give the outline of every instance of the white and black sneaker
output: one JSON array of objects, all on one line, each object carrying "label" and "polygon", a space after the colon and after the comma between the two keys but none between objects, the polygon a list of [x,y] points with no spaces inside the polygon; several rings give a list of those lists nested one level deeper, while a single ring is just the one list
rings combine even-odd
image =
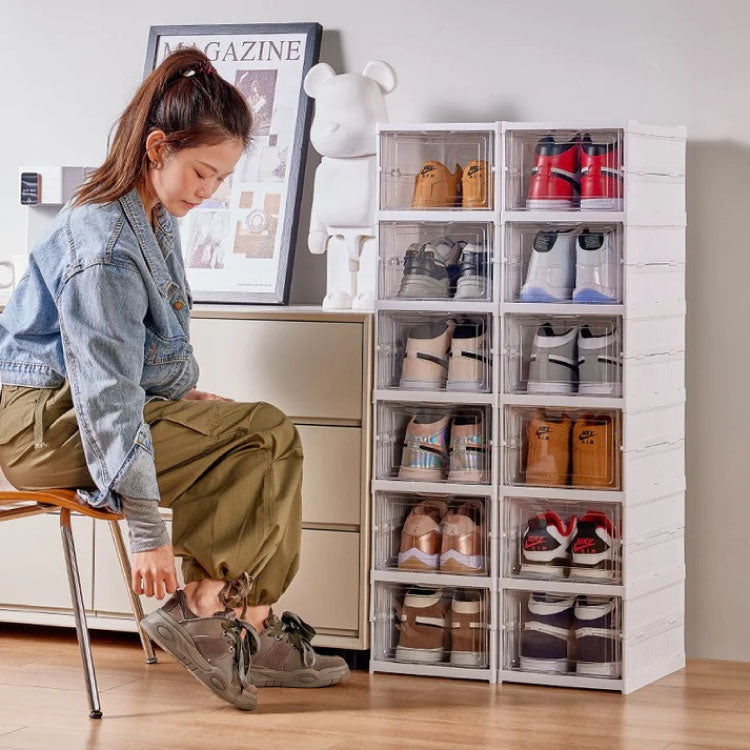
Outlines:
[{"label": "white and black sneaker", "polygon": [[543,593],[531,593],[527,603],[527,611],[521,635],[520,652],[520,666],[522,670],[561,673],[569,671],[568,646],[575,601],[575,596],[558,595]]},{"label": "white and black sneaker", "polygon": [[523,575],[545,578],[561,578],[566,576],[566,569],[570,562],[570,554],[569,550],[576,528],[576,517],[571,517],[568,528],[554,511],[549,510],[535,516],[529,520],[522,535],[520,557],[521,562],[520,570]]},{"label": "white and black sneaker", "polygon": [[573,294],[573,302],[580,303],[610,304],[619,301],[618,280],[619,266],[617,250],[611,233],[592,233],[587,228],[577,237],[575,287]]},{"label": "white and black sneaker", "polygon": [[577,674],[614,678],[621,676],[621,638],[615,600],[611,598],[581,597],[576,600],[574,613],[575,617],[574,629],[576,650],[576,670]]},{"label": "white and black sneaker", "polygon": [[487,295],[488,271],[488,260],[486,250],[470,243],[463,247],[459,262],[459,269],[455,297],[465,299],[485,299]]},{"label": "white and black sneaker", "polygon": [[539,231],[533,239],[531,254],[525,280],[520,292],[520,299],[524,302],[562,302],[570,300],[575,286],[576,236],[573,229],[562,231]]},{"label": "white and black sneaker", "polygon": [[578,334],[577,342],[578,358],[578,392],[582,394],[620,396],[621,390],[622,357],[619,332],[618,328],[612,328],[611,323],[600,326],[594,324],[582,326]]},{"label": "white and black sneaker", "polygon": [[578,366],[576,350],[578,334],[576,328],[555,328],[548,322],[538,327],[533,341],[529,364],[527,391],[533,393],[567,394],[575,392],[578,379]]},{"label": "white and black sneaker", "polygon": [[619,535],[606,514],[599,511],[587,511],[577,522],[571,546],[571,571],[578,578],[604,579],[618,579],[621,571],[621,544]]}]

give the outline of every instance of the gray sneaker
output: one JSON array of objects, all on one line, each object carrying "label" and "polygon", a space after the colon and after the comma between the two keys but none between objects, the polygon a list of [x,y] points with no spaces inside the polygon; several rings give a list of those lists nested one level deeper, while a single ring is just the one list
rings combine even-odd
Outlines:
[{"label": "gray sneaker", "polygon": [[578,390],[580,394],[620,396],[621,391],[621,380],[622,360],[621,356],[619,330],[610,324],[585,326],[580,329],[577,344],[578,348],[579,386]]},{"label": "gray sneaker", "polygon": [[576,358],[577,329],[573,328],[556,329],[549,322],[539,326],[533,341],[528,374],[527,391],[533,393],[567,394],[575,392],[575,385],[578,379],[578,368]]},{"label": "gray sneaker", "polygon": [[315,634],[315,630],[291,612],[284,612],[279,619],[271,612],[265,623],[266,627],[260,635],[260,649],[254,656],[250,674],[253,684],[259,687],[287,687],[310,688],[324,687],[338,684],[349,677],[349,669],[343,658],[336,656],[324,656],[316,653],[310,643]]},{"label": "gray sneaker", "polygon": [[252,656],[260,647],[259,636],[252,626],[236,617],[232,609],[209,617],[198,617],[188,607],[183,591],[178,589],[164,605],[144,618],[142,625],[149,637],[190,671],[192,675],[222,699],[244,710],[253,710],[257,703],[257,690],[250,680],[249,673]]}]

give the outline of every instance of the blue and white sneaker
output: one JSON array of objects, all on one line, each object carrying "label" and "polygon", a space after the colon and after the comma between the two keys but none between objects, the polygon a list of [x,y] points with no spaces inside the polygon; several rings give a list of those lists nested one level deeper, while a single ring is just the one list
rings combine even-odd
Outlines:
[{"label": "blue and white sneaker", "polygon": [[606,304],[618,302],[618,265],[617,251],[611,233],[593,233],[586,229],[578,236],[576,256],[575,277],[575,287],[572,300],[577,303],[593,303]]},{"label": "blue and white sneaker", "polygon": [[520,298],[522,302],[548,302],[553,303],[570,301],[575,283],[575,235],[573,229],[562,231],[539,231],[533,239],[532,251],[525,281],[521,289]]}]

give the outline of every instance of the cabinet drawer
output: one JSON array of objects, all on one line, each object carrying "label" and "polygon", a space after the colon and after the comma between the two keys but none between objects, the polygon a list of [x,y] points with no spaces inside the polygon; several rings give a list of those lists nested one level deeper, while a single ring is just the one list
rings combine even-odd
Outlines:
[{"label": "cabinet drawer", "polygon": [[304,529],[302,534],[301,566],[293,582],[274,608],[279,615],[285,610],[293,611],[318,630],[340,630],[359,631],[359,600],[360,534],[353,532]]},{"label": "cabinet drawer", "polygon": [[[94,588],[94,609],[100,613],[133,614],[110,529],[103,523],[99,522],[96,527],[95,561],[96,573]],[[146,614],[163,605],[167,597],[160,601],[152,597],[140,596],[142,607]],[[130,547],[126,522],[120,521],[120,528],[128,555],[131,558]],[[184,586],[181,570],[181,560],[176,557],[175,562],[179,586]],[[171,536],[172,526],[171,521],[166,521]]]},{"label": "cabinet drawer", "polygon": [[302,442],[304,455],[302,496],[303,500],[303,522],[319,524],[341,524],[360,525],[361,473],[361,428],[297,425]]},{"label": "cabinet drawer", "polygon": [[198,388],[241,401],[270,403],[298,421],[306,418],[360,420],[362,410],[362,324],[300,321],[216,319],[194,318],[191,322],[191,341],[201,372]]},{"label": "cabinet drawer", "polygon": [[[43,515],[20,518],[0,523],[0,568],[4,572],[0,578],[0,606],[24,605],[39,609],[60,608],[72,610],[72,606],[63,550],[59,513],[51,513]],[[93,519],[72,514],[72,526],[85,609],[92,608]]]}]

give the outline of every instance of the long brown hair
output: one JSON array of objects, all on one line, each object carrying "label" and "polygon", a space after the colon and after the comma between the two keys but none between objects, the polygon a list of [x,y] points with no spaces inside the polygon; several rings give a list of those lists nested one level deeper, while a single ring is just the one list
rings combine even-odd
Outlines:
[{"label": "long brown hair", "polygon": [[105,161],[76,192],[74,204],[113,202],[146,179],[149,161],[146,149],[146,138],[151,131],[159,129],[166,133],[165,143],[169,152],[206,145],[214,145],[228,139],[237,139],[247,146],[252,123],[251,113],[243,94],[219,75],[205,54],[194,48],[184,48],[171,53],[143,82],[133,98],[113,126],[115,133]]}]

